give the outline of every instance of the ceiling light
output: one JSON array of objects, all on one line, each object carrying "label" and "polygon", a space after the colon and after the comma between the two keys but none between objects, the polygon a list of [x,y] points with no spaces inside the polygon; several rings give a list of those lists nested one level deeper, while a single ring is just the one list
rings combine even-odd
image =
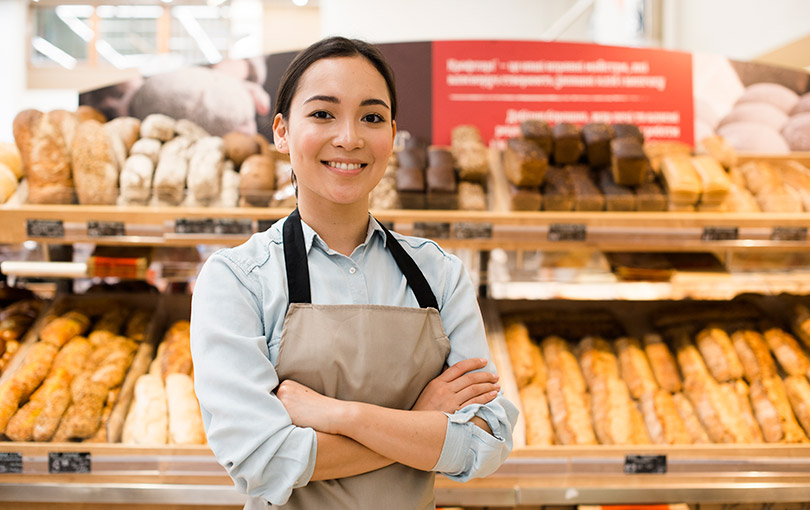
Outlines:
[{"label": "ceiling light", "polygon": [[297,6],[302,7],[307,5],[308,4],[308,0],[293,0],[293,3]]},{"label": "ceiling light", "polygon": [[32,45],[37,51],[67,69],[74,69],[77,63],[77,60],[58,47],[43,38],[37,36],[32,39]]}]

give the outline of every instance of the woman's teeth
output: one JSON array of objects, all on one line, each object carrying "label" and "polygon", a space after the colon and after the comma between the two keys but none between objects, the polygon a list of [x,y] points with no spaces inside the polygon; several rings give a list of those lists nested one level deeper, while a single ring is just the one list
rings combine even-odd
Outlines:
[{"label": "woman's teeth", "polygon": [[333,162],[328,162],[327,164],[332,167],[343,170],[347,171],[356,170],[362,167],[362,164],[349,163]]}]

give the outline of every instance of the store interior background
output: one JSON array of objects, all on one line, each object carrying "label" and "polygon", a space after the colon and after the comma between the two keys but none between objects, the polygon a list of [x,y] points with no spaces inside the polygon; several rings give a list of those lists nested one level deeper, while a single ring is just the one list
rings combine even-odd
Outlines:
[{"label": "store interior background", "polygon": [[[627,46],[657,47],[692,52],[711,52],[742,60],[755,60],[810,69],[810,3],[805,0],[539,0],[179,0],[93,1],[93,5],[133,6],[154,5],[171,7],[204,6],[228,13],[230,37],[221,58],[241,58],[299,49],[325,36],[339,34],[380,43],[427,40],[479,39],[488,40],[560,40]],[[4,42],[0,58],[0,98],[0,140],[10,141],[12,121],[17,112],[25,108],[50,109],[75,109],[79,92],[126,80],[140,74],[151,74],[190,64],[187,60],[172,58],[171,51],[139,61],[139,66],[117,68],[101,56],[93,66],[79,60],[71,70],[37,54],[32,44],[36,29],[33,24],[35,10],[82,3],[50,0],[0,0],[0,33]]]}]

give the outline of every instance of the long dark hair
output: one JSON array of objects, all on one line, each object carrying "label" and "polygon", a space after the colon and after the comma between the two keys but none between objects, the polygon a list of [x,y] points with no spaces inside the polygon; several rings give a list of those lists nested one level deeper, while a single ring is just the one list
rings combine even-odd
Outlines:
[{"label": "long dark hair", "polygon": [[286,120],[289,116],[291,102],[301,77],[310,66],[321,59],[340,57],[362,56],[372,64],[384,78],[390,95],[392,120],[396,118],[397,104],[395,84],[393,71],[378,48],[364,41],[336,36],[318,41],[299,53],[289,65],[281,79],[277,94],[275,111],[274,115],[280,113]]}]

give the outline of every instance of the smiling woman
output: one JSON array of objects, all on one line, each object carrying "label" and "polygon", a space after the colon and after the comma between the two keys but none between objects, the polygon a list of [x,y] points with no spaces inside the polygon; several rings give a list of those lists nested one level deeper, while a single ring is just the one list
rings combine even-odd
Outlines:
[{"label": "smiling woman", "polygon": [[390,509],[433,509],[434,471],[460,481],[492,473],[509,456],[517,410],[500,393],[472,283],[459,260],[431,241],[391,233],[369,214],[369,194],[382,177],[393,149],[397,103],[393,74],[377,49],[365,42],[337,37],[318,42],[295,57],[281,81],[273,130],[278,151],[288,153],[298,184],[298,207],[291,215],[237,248],[223,250],[208,259],[198,279],[193,297],[191,338],[196,387],[211,448],[241,491],[250,495],[246,508],[333,509],[372,508],[384,503]]}]

